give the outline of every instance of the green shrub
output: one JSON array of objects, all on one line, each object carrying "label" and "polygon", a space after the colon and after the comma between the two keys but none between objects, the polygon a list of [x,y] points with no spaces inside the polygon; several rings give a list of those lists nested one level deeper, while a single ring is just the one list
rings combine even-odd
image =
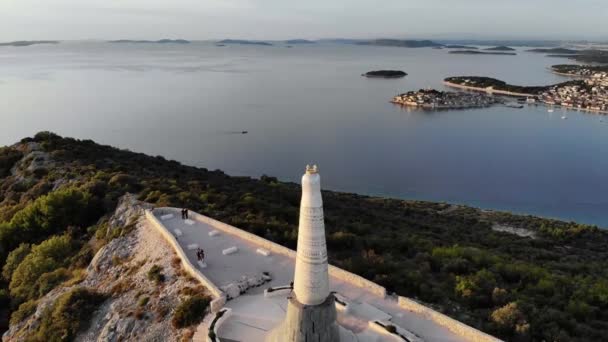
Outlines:
[{"label": "green shrub", "polygon": [[[13,273],[9,287],[11,295],[21,300],[27,300],[37,298],[40,292],[40,288],[39,278],[44,274],[55,270],[64,266],[69,261],[69,257],[73,251],[74,247],[74,243],[68,235],[52,237],[38,245],[32,247],[31,252],[26,256]],[[45,286],[49,285],[49,281],[56,280],[60,274],[55,274],[47,278]]]},{"label": "green shrub", "polygon": [[16,311],[11,314],[10,323],[11,325],[15,325],[23,321],[35,312],[37,307],[37,301],[31,300],[21,304]]},{"label": "green shrub", "polygon": [[94,312],[105,299],[103,295],[84,288],[76,288],[60,296],[51,308],[49,308],[42,314],[41,323],[37,332],[27,340],[52,342],[59,341],[72,341],[76,337],[77,333],[87,327]]},{"label": "green shrub", "polygon": [[70,271],[65,268],[60,268],[53,271],[45,273],[39,277],[37,282],[38,290],[38,297],[42,297],[53,289],[58,285],[62,283],[71,278],[72,274]]},{"label": "green shrub", "polygon": [[9,254],[4,265],[2,269],[2,275],[6,281],[10,282],[12,275],[15,270],[19,265],[31,251],[31,244],[22,244],[14,250]]},{"label": "green shrub", "polygon": [[86,227],[98,219],[102,212],[99,201],[95,200],[88,192],[84,192],[76,188],[66,188],[51,192],[47,195],[39,197],[29,205],[15,213],[9,223],[0,224],[0,250],[11,251],[21,243],[39,241],[54,234],[66,231],[68,227]]},{"label": "green shrub", "polygon": [[204,317],[207,309],[211,300],[209,297],[205,296],[197,295],[182,301],[176,309],[172,319],[172,325],[176,328],[183,328],[200,323]]},{"label": "green shrub", "polygon": [[150,269],[147,274],[148,279],[153,281],[158,284],[164,281],[165,280],[165,276],[161,273],[163,268],[157,265],[153,265]]}]

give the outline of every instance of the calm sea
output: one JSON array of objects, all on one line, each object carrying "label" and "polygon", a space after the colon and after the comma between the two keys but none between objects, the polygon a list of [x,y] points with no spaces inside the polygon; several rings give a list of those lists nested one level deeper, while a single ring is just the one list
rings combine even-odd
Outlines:
[{"label": "calm sea", "polygon": [[[483,56],[449,55],[446,50],[373,47],[325,44],[306,46],[232,46],[220,47],[204,42],[182,45],[160,45],[114,44],[99,42],[68,42],[54,46],[0,47],[0,88],[1,106],[0,145],[10,144],[44,129],[63,135],[84,138],[212,169],[221,169],[232,175],[272,175],[286,181],[297,181],[308,163],[319,163],[325,188],[359,193],[464,204],[578,221],[608,227],[608,120],[589,114],[558,110],[549,114],[544,106],[515,109],[501,107],[460,111],[428,112],[402,109],[388,102],[396,94],[425,87],[443,88],[440,81],[447,76],[471,74],[495,77],[516,84],[544,84],[566,80],[547,71],[548,66],[568,61],[525,52],[515,56]],[[373,69],[402,69],[410,74],[402,80],[365,79],[359,75]]]}]

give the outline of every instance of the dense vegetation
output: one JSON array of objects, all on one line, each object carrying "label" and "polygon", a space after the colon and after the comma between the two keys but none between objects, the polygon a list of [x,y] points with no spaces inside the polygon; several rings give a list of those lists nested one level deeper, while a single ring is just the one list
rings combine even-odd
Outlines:
[{"label": "dense vegetation", "polygon": [[[537,341],[601,341],[608,333],[608,234],[594,227],[525,216],[517,216],[437,203],[396,200],[325,191],[324,196],[328,247],[332,263],[370,279],[401,295],[418,298],[457,319],[508,340]],[[37,143],[55,162],[45,170],[32,171],[18,167],[19,174],[3,178],[0,185],[0,258],[4,281],[0,286],[0,300],[14,315],[16,321],[32,312],[31,303],[62,281],[74,281],[79,270],[85,267],[94,252],[86,241],[95,235],[113,235],[99,219],[113,210],[119,197],[126,192],[137,193],[140,199],[161,206],[187,207],[292,248],[296,247],[300,190],[297,184],[279,182],[276,178],[265,176],[258,180],[245,177],[230,177],[221,172],[185,166],[176,162],[96,144],[92,141],[64,138],[48,133],[40,133],[33,138],[24,139],[18,147],[2,149],[0,163],[11,164],[5,156],[25,154],[23,145]],[[535,231],[534,239],[492,230],[494,223]],[[155,280],[162,270],[154,270],[150,278]],[[45,326],[53,326],[55,320],[49,319]],[[67,327],[62,331],[73,332],[75,328]]]},{"label": "dense vegetation", "polygon": [[495,90],[507,91],[517,93],[532,95],[539,95],[549,90],[554,87],[560,87],[572,85],[577,85],[582,87],[586,87],[585,81],[575,80],[552,85],[544,86],[525,86],[511,85],[503,81],[494,78],[475,76],[459,76],[457,77],[447,77],[444,81],[455,84],[478,88],[486,88],[491,87]]},{"label": "dense vegetation", "polygon": [[399,70],[376,70],[374,71],[370,71],[364,74],[363,75],[363,76],[371,78],[399,78],[407,76],[407,73],[404,72]]},{"label": "dense vegetation", "polygon": [[52,306],[42,313],[41,324],[37,327],[36,332],[27,337],[27,341],[46,342],[73,341],[78,332],[83,330],[89,325],[90,319],[98,305],[105,300],[104,296],[83,288],[76,288],[60,296]]}]

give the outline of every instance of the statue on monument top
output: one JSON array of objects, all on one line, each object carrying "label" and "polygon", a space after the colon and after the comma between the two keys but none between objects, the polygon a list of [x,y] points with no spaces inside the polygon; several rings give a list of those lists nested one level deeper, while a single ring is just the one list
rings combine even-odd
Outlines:
[{"label": "statue on monument top", "polygon": [[317,174],[318,172],[318,168],[316,164],[314,165],[306,165],[306,173],[309,174]]}]

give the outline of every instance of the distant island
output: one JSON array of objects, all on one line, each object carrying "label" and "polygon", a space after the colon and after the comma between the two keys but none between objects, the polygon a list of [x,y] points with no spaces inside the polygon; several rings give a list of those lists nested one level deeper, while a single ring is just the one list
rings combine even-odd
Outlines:
[{"label": "distant island", "polygon": [[377,39],[375,40],[366,41],[362,41],[355,43],[358,45],[385,46],[394,47],[418,48],[429,47],[440,47],[444,45],[428,40],[408,40],[386,39]]},{"label": "distant island", "polygon": [[294,39],[290,40],[286,40],[285,43],[286,44],[296,45],[299,44],[316,44],[316,42],[314,41],[302,39]]},{"label": "distant island", "polygon": [[451,51],[448,53],[453,54],[476,55],[506,55],[513,56],[518,54],[511,52],[490,52],[486,51],[466,50],[458,50],[456,51]]},{"label": "distant island", "polygon": [[57,44],[61,43],[59,41],[49,40],[40,40],[36,41],[17,41],[1,43],[0,42],[0,46],[24,47],[33,45],[44,44]]},{"label": "distant island", "polygon": [[120,40],[116,40],[108,41],[110,43],[127,43],[148,44],[188,44],[191,42],[190,41],[182,39],[163,39],[154,41],[148,40],[131,40],[124,39]]},{"label": "distant island", "polygon": [[444,48],[449,49],[460,49],[473,50],[477,50],[478,48],[473,46],[461,45],[445,45]]},{"label": "distant island", "polygon": [[407,73],[404,72],[399,70],[379,70],[375,71],[371,71],[364,74],[362,76],[370,78],[401,78],[407,76]]},{"label": "distant island", "polygon": [[528,52],[540,53],[559,54],[576,54],[580,52],[577,50],[570,49],[566,48],[538,48],[534,49],[526,50]]},{"label": "distant island", "polygon": [[578,50],[563,48],[541,48],[537,49],[526,50],[529,52],[540,53],[548,53],[547,57],[568,58],[577,61],[587,63],[595,63],[608,64],[608,50],[586,49],[588,50]]},{"label": "distant island", "polygon": [[225,40],[218,41],[217,44],[228,44],[249,45],[253,45],[268,46],[272,46],[273,44],[267,42],[261,41],[240,40],[229,39],[225,39]]},{"label": "distant island", "polygon": [[516,51],[516,49],[506,46],[496,46],[498,47],[487,48],[483,50],[490,51]]},{"label": "distant island", "polygon": [[608,50],[583,50],[569,58],[580,62],[591,63],[597,63],[608,64]]}]

